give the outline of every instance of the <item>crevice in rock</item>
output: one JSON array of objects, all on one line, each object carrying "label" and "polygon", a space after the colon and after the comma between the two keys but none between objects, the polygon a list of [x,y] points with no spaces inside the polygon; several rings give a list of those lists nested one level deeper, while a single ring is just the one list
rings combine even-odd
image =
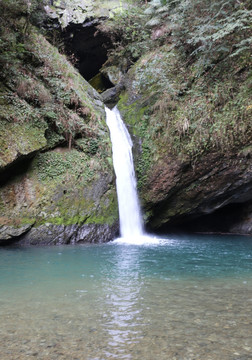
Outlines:
[{"label": "crevice in rock", "polygon": [[47,34],[47,38],[52,44],[58,48],[60,52],[65,54],[74,67],[78,69],[83,78],[89,82],[91,86],[95,88],[99,93],[103,93],[105,91],[114,87],[115,85],[105,73],[99,72],[108,59],[108,50],[114,47],[109,36],[96,28],[105,18],[99,18],[80,24],[70,23],[66,28],[62,29],[57,19],[48,19],[44,22],[43,27]]},{"label": "crevice in rock", "polygon": [[182,227],[186,230],[196,232],[203,232],[226,233],[250,233],[252,226],[252,201],[244,203],[232,203],[225,206],[221,208],[210,214],[202,216],[196,219],[184,223]]},{"label": "crevice in rock", "polygon": [[[65,48],[66,53],[70,56],[78,69],[81,75],[88,81],[98,74],[100,69],[107,59],[107,53],[108,49],[112,47],[111,40],[105,35],[99,31],[98,32],[96,26],[100,23],[96,20],[97,21],[92,21],[82,24],[72,24],[68,25],[66,29],[62,33],[62,37],[64,42]],[[107,88],[113,86],[108,80],[107,84]]]},{"label": "crevice in rock", "polygon": [[105,77],[102,73],[97,73],[93,78],[89,80],[89,84],[95,88],[99,93],[102,93],[112,88],[114,88],[114,84],[111,83],[109,79]]},{"label": "crevice in rock", "polygon": [[17,246],[17,244],[24,235],[28,233],[31,229],[34,223],[33,221],[33,223],[24,225],[23,226],[15,227],[6,225],[0,226],[0,247],[9,246]]},{"label": "crevice in rock", "polygon": [[0,187],[4,186],[5,184],[10,182],[14,177],[21,176],[27,173],[33,159],[37,152],[28,155],[19,157],[18,159],[8,166],[3,169],[0,173]]},{"label": "crevice in rock", "polygon": [[204,215],[197,217],[185,217],[181,219],[176,219],[176,221],[165,225],[158,231],[162,233],[174,231],[176,232],[189,233],[205,233],[228,234],[240,234],[242,235],[251,234],[252,230],[252,200],[242,203],[233,203],[226,205],[210,214]]}]

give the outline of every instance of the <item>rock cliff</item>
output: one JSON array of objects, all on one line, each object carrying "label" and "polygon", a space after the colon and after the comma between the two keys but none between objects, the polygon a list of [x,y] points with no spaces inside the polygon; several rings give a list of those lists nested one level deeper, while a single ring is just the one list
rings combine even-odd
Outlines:
[{"label": "rock cliff", "polygon": [[[53,46],[29,22],[20,9],[17,13],[10,7],[4,7],[5,28],[1,29],[1,52],[0,60],[2,68],[0,79],[0,103],[1,107],[0,118],[0,174],[1,178],[0,201],[0,232],[1,244],[9,243],[18,239],[25,243],[54,244],[64,243],[108,241],[113,238],[118,230],[117,219],[117,206],[109,134],[105,121],[104,106],[99,95],[60,52]],[[15,20],[6,16],[15,16]]]},{"label": "rock cliff", "polygon": [[131,131],[135,135],[136,163],[140,195],[145,213],[146,221],[150,229],[164,231],[173,229],[184,230],[252,234],[252,225],[251,203],[252,197],[252,132],[250,94],[251,82],[248,61],[227,59],[220,62],[211,70],[199,76],[195,76],[195,63],[189,65],[182,61],[179,53],[170,45],[166,45],[142,56],[130,70],[125,81],[126,90],[121,96],[119,107]]},{"label": "rock cliff", "polygon": [[[136,7],[126,1],[95,1],[67,0],[44,1],[43,8],[40,2],[20,0],[17,5],[6,0],[1,4],[0,63],[2,69],[0,79],[0,245],[18,241],[23,244],[53,244],[108,241],[118,233],[118,214],[109,136],[105,122],[104,101],[111,105],[120,97],[118,106],[134,140],[134,152],[140,199],[147,228],[156,231],[190,231],[252,234],[252,145],[250,56],[247,24],[250,11],[246,1],[241,5],[223,3],[222,13],[202,1],[205,10],[198,17],[194,2],[177,1],[175,6],[165,1],[137,2]],[[203,16],[216,22],[211,29],[218,29],[217,33],[209,33],[196,22]],[[102,94],[98,93],[86,80],[93,84]],[[179,6],[184,6],[184,12],[180,12]],[[219,16],[212,16],[212,10]]]}]

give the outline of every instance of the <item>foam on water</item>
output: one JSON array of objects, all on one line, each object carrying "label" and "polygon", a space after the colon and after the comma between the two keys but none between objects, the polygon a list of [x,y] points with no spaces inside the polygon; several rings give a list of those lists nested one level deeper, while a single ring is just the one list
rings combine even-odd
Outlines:
[{"label": "foam on water", "polygon": [[154,244],[158,245],[163,240],[158,238],[145,235],[141,235],[143,236],[137,236],[121,237],[114,240],[114,243],[121,244],[125,244],[140,245],[144,245],[142,244],[149,245]]},{"label": "foam on water", "polygon": [[173,240],[169,239],[160,238],[155,236],[151,236],[146,234],[147,235],[135,236],[121,237],[114,240],[113,243],[119,244],[138,245],[147,245],[145,246],[152,245],[164,245],[173,242]]}]

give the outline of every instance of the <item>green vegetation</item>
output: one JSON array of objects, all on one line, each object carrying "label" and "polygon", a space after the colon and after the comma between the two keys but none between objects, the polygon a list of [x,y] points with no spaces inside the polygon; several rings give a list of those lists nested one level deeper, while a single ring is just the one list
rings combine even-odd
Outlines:
[{"label": "green vegetation", "polygon": [[251,4],[248,0],[244,1],[230,0],[232,1],[220,0],[210,1],[202,0],[191,1],[185,0],[153,0],[148,3],[138,2],[131,6],[128,10],[121,13],[101,25],[99,28],[110,36],[114,46],[110,54],[110,62],[114,64],[120,64],[125,71],[130,65],[145,53],[165,44],[171,44],[178,49],[182,58],[189,63],[194,62],[198,69],[199,75],[224,58],[248,53],[252,45],[251,28]]},{"label": "green vegetation", "polygon": [[145,25],[146,21],[146,17],[143,12],[143,9],[138,4],[130,6],[128,10],[118,13],[114,17],[109,19],[98,26],[98,30],[110,36],[113,44],[114,48],[109,51],[109,58],[108,65],[119,65],[122,71],[126,72],[133,63],[145,52],[151,48],[150,35],[150,30]]},{"label": "green vegetation", "polygon": [[0,76],[1,86],[1,102],[4,107],[0,119],[19,123],[30,122],[39,127],[39,123],[47,123],[50,135],[55,132],[54,140],[57,136],[63,136],[71,148],[75,137],[85,136],[94,138],[97,125],[97,120],[101,124],[102,107],[93,105],[93,98],[97,96],[95,92],[71,65],[65,57],[61,55],[55,47],[51,46],[31,23],[31,17],[42,4],[34,0],[30,2],[24,0],[20,0],[16,3],[7,0],[3,0],[0,5],[2,25],[0,31],[0,62],[2,69]]},{"label": "green vegetation", "polygon": [[203,69],[225,56],[235,56],[244,52],[248,51],[252,42],[251,35],[251,4],[248,0],[242,1],[232,0],[228,1],[222,0],[215,0],[210,2],[205,0],[188,1],[186,0],[152,0],[145,12],[151,17],[148,23],[149,26],[162,28],[156,36],[165,38],[168,34],[172,37],[172,41],[181,51],[184,55],[189,56],[189,61],[196,55]]},{"label": "green vegetation", "polygon": [[[170,161],[186,163],[193,168],[209,154],[243,154],[251,157],[252,126],[251,119],[252,106],[251,99],[250,49],[251,45],[251,5],[249,1],[226,0],[153,0],[132,2],[130,6],[122,7],[97,28],[111,37],[113,48],[109,50],[109,58],[103,69],[106,75],[106,67],[119,84],[124,75],[125,92],[120,95],[119,107],[135,141],[135,159],[139,185],[143,194],[151,181],[151,174],[160,174],[160,170]],[[1,214],[5,212],[8,218],[31,219],[37,218],[37,223],[71,224],[115,222],[117,218],[110,143],[107,129],[104,119],[104,110],[97,92],[85,81],[60,52],[45,39],[37,25],[43,20],[42,9],[44,2],[37,0],[0,0],[0,67],[0,102],[1,108],[0,119],[1,141],[0,166],[4,168],[25,158],[30,158],[30,166],[26,173],[6,185],[1,195]],[[21,190],[26,202],[19,207],[16,196]]]},{"label": "green vegetation", "polygon": [[[234,0],[227,2],[223,0],[210,2],[203,0],[192,1],[182,0],[154,0],[138,9],[139,24],[145,15],[145,31],[149,31],[149,38],[145,38],[145,46],[141,47],[142,41],[130,39],[131,45],[142,50],[140,59],[129,58],[136,63],[129,70],[126,83],[126,92],[121,98],[119,105],[126,122],[132,125],[131,131],[141,139],[142,148],[137,160],[138,185],[143,188],[157,161],[165,161],[168,157],[190,162],[192,166],[208,153],[223,153],[231,152],[248,145],[252,142],[250,53],[251,43],[251,4],[247,1],[239,2]],[[121,47],[114,49],[108,62],[113,61]],[[147,107],[148,111],[141,112]],[[125,60],[121,60],[122,67]]]},{"label": "green vegetation", "polygon": [[[114,224],[118,217],[115,191],[113,185],[113,171],[109,133],[105,123],[105,114],[103,105],[98,94],[80,75],[62,54],[46,40],[38,27],[33,26],[42,20],[39,13],[42,2],[21,0],[16,2],[4,0],[0,2],[1,19],[0,40],[0,103],[1,107],[0,118],[0,165],[6,173],[6,182],[2,185],[0,195],[0,213],[1,223],[16,226],[23,224],[33,224],[37,226],[44,224],[54,224],[67,225],[89,223],[105,223]],[[8,176],[8,168],[11,168],[11,177]]]},{"label": "green vegetation", "polygon": [[89,157],[84,153],[74,150],[70,151],[65,148],[59,148],[58,152],[54,151],[39,154],[34,165],[38,168],[38,176],[41,181],[52,181],[59,182],[59,179],[65,178],[66,173],[70,176],[79,177],[82,182],[83,183],[94,178],[95,172],[99,166],[99,163],[93,163],[93,167],[86,167],[88,160],[89,162]]}]

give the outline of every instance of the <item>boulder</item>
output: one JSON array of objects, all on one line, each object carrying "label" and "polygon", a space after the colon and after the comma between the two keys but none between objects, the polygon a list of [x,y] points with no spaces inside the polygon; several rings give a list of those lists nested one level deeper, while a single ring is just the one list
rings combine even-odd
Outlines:
[{"label": "boulder", "polygon": [[[252,195],[252,161],[251,150],[252,136],[251,109],[248,89],[250,84],[248,67],[243,67],[243,72],[237,72],[236,68],[237,64],[232,59],[220,62],[209,73],[195,76],[194,65],[185,65],[176,49],[167,44],[142,56],[131,68],[125,80],[126,91],[121,95],[118,106],[134,140],[135,166],[138,179],[139,194],[147,227],[156,231],[167,231],[172,228],[182,229],[192,221],[197,232],[197,219],[203,223],[203,217],[223,209],[221,216],[225,217],[232,210],[234,216],[230,216],[230,224],[218,228],[218,231],[237,232],[251,235],[251,213],[249,206]],[[237,214],[237,225],[232,221],[238,208],[241,213],[248,215],[242,217]],[[200,231],[211,231],[210,225],[205,222]],[[212,80],[219,76],[218,84]]]}]

